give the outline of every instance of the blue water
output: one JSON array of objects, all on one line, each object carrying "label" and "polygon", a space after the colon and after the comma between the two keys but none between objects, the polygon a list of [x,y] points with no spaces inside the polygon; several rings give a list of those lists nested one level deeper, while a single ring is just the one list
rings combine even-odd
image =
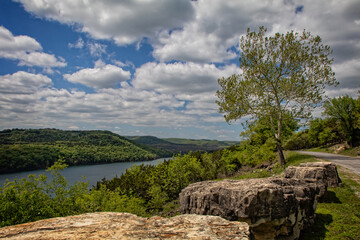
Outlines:
[{"label": "blue water", "polygon": [[[74,166],[64,169],[61,173],[66,179],[70,185],[74,185],[77,181],[89,181],[89,187],[95,186],[97,182],[104,178],[109,179],[119,176],[123,173],[129,168],[134,165],[148,164],[152,165],[156,165],[160,163],[169,158],[162,158],[151,161],[133,162],[122,162],[106,164],[94,165],[90,165]],[[37,175],[41,174],[45,174],[49,175],[49,173],[44,170],[35,170],[33,171],[29,171],[16,173],[6,174],[0,174],[0,187],[2,187],[6,180],[13,181],[14,179],[25,178],[30,174],[34,174]],[[83,177],[87,178],[84,180]]]}]

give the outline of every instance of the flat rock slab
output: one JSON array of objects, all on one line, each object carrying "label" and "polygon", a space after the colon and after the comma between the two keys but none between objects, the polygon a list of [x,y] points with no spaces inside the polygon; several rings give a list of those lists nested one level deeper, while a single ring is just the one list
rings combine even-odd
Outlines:
[{"label": "flat rock slab", "polygon": [[13,239],[30,240],[41,239],[46,240],[55,239],[59,240],[66,239],[125,239],[192,239],[197,240],[234,239],[243,240],[250,239],[249,227],[247,223],[241,222],[231,222],[219,217],[212,216],[182,215],[171,218],[154,217],[148,218],[143,218],[132,214],[124,213],[98,212],[66,217],[47,219],[35,222],[17,225],[0,228],[0,239]]},{"label": "flat rock slab", "polygon": [[315,180],[324,182],[325,185],[331,187],[336,187],[341,186],[342,182],[338,174],[337,168],[334,163],[322,162],[310,162],[306,163],[302,163],[297,167],[293,166],[289,166],[285,171],[285,178],[309,179],[313,179]]},{"label": "flat rock slab", "polygon": [[309,224],[313,222],[318,199],[326,192],[326,186],[313,180],[286,179],[284,178],[265,178],[263,179],[227,180],[219,181],[208,181],[191,184],[180,193],[180,212],[187,213],[205,215],[213,215],[220,216],[229,220],[236,220],[245,221],[249,223],[251,230],[254,234],[256,239],[274,239],[280,237],[290,236],[283,239],[297,239],[302,229]]}]

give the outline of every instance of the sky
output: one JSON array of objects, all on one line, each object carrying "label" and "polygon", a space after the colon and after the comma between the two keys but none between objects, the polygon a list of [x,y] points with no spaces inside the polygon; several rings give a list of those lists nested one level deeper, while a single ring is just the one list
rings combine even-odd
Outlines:
[{"label": "sky", "polygon": [[340,84],[337,88],[326,88],[326,95],[331,98],[347,94],[357,99],[360,87],[360,0],[256,0],[252,1],[238,0],[118,0],[0,0],[0,129],[23,128],[54,128],[70,130],[108,130],[123,135],[150,135],[160,137],[174,137],[198,139],[241,140],[239,135],[242,130],[241,119],[229,125],[218,111],[215,94],[218,89],[217,79],[240,73],[238,60],[240,37],[245,35],[247,28],[255,31],[261,26],[266,26],[269,35],[291,31],[310,31],[312,35],[319,35],[323,41],[333,49],[333,69]]}]

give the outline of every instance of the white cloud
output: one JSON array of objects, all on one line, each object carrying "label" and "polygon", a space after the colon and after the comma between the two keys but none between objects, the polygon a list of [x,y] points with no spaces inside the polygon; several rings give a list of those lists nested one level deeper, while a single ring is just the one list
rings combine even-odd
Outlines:
[{"label": "white cloud", "polygon": [[194,11],[190,0],[185,0],[170,1],[166,0],[143,0],[121,1],[105,0],[101,1],[93,0],[84,1],[64,0],[60,2],[57,0],[46,0],[38,1],[16,0],[22,3],[26,10],[38,16],[68,24],[72,24],[76,23],[80,25],[81,31],[90,33],[95,39],[113,39],[117,44],[121,45],[130,44],[134,42],[140,41],[145,37],[153,38],[159,31],[166,29],[168,30],[183,26],[184,22],[192,19]]},{"label": "white cloud", "polygon": [[217,79],[221,77],[227,77],[233,74],[239,73],[240,69],[235,65],[230,65],[220,68],[217,67],[213,64],[181,63],[166,64],[164,63],[155,63],[153,62],[145,64],[136,70],[134,78],[132,82],[133,86],[138,89],[144,89],[164,94],[169,94],[182,101],[186,102],[186,106],[183,106],[179,111],[185,116],[190,116],[199,122],[206,121],[210,119],[214,122],[215,118],[211,116],[217,113],[218,107],[215,102],[216,98],[215,93],[218,88]]},{"label": "white cloud", "polygon": [[171,94],[157,92],[150,90],[143,90],[132,87],[125,82],[121,83],[121,88],[98,89],[94,94],[76,90],[57,89],[53,88],[51,79],[43,75],[23,72],[18,72],[11,75],[0,76],[0,120],[0,128],[23,127],[41,128],[52,127],[68,129],[73,126],[91,128],[111,129],[99,126],[107,126],[131,125],[133,129],[176,128],[182,127],[196,135],[191,131],[186,129],[203,128],[203,123],[214,124],[221,120],[213,115],[215,111],[214,106],[209,103],[213,101],[209,95],[191,95],[195,104],[189,103],[188,110],[185,101],[178,98]]},{"label": "white cloud", "polygon": [[22,35],[14,37],[12,33],[9,30],[2,26],[0,26],[0,50],[1,52],[5,51],[9,52],[10,55],[11,52],[34,51],[41,50],[42,48],[40,44],[34,39],[28,36],[22,36]]},{"label": "white cloud", "polygon": [[22,72],[18,72],[12,75],[8,75],[0,76],[1,85],[0,86],[0,116],[1,122],[0,126],[35,126],[40,122],[42,127],[49,126],[69,126],[87,124],[131,124],[137,126],[176,126],[189,125],[194,119],[190,116],[183,115],[176,110],[176,108],[183,106],[184,102],[180,101],[172,96],[144,90],[138,90],[126,84],[121,88],[117,89],[102,89],[94,93],[87,93],[80,91],[70,91],[63,89],[58,90],[50,87],[53,84],[49,78],[40,74],[33,74]]},{"label": "white cloud", "polygon": [[106,45],[94,42],[89,42],[87,45],[87,46],[89,50],[91,55],[96,57],[100,57],[101,55],[106,54]]},{"label": "white cloud", "polygon": [[352,95],[360,89],[359,79],[360,71],[359,65],[360,61],[360,32],[359,25],[356,24],[356,20],[359,19],[360,7],[360,2],[357,0],[350,0],[339,2],[335,0],[330,1],[322,0],[315,1],[308,0],[300,2],[303,6],[303,11],[294,18],[294,23],[285,29],[294,29],[300,31],[305,29],[315,35],[319,35],[325,44],[329,45],[333,51],[332,57],[334,57],[333,68],[336,74],[336,77],[340,84],[335,90],[328,89],[327,93],[332,97],[343,95],[346,92]]},{"label": "white cloud", "polygon": [[52,86],[52,81],[48,77],[41,74],[34,74],[20,71],[13,74],[9,74],[0,76],[0,94],[30,94],[37,91],[40,88]]},{"label": "white cloud", "polygon": [[341,85],[338,87],[343,88],[354,88],[352,89],[360,88],[360,76],[359,78],[360,70],[360,56],[359,58],[349,59],[351,60],[341,62],[341,63],[333,65],[333,70],[334,70],[336,74],[336,78],[341,81]]},{"label": "white cloud", "polygon": [[83,48],[85,44],[83,39],[82,38],[78,38],[78,40],[74,43],[70,43],[68,44],[69,48],[79,48],[79,49]]},{"label": "white cloud", "polygon": [[[0,122],[6,126],[22,126],[24,122],[28,121],[32,123],[36,123],[37,102],[41,97],[38,95],[43,91],[47,91],[52,85],[52,81],[48,77],[41,74],[34,74],[21,71],[12,74],[0,76]],[[30,115],[35,116],[29,118]]]},{"label": "white cloud", "polygon": [[230,65],[223,68],[218,68],[213,64],[180,63],[167,64],[161,63],[149,62],[136,69],[135,77],[132,83],[136,88],[154,90],[158,92],[179,95],[193,94],[215,92],[218,86],[217,79],[224,76],[226,77],[238,72],[240,70],[234,65]]},{"label": "white cloud", "polygon": [[359,93],[360,87],[358,88],[333,88],[326,90],[326,91],[325,95],[330,98],[331,98],[348,95],[353,98],[356,99],[358,96],[359,98]]},{"label": "white cloud", "polygon": [[130,78],[131,74],[129,71],[125,71],[121,68],[110,64],[106,65],[100,60],[96,62],[94,68],[86,68],[72,74],[64,74],[64,78],[73,83],[79,83],[89,87],[98,88],[111,88],[115,87],[117,83],[131,79]]},{"label": "white cloud", "polygon": [[100,57],[108,52],[106,52],[107,45],[96,42],[92,40],[88,40],[86,43],[80,36],[77,41],[73,43],[68,43],[68,47],[71,48],[83,49],[84,48],[88,50],[92,56],[96,57]]},{"label": "white cloud", "polygon": [[154,44],[154,57],[162,61],[169,61],[174,60],[200,62],[204,63],[211,62],[222,62],[236,57],[236,53],[231,48],[236,47],[240,36],[245,33],[247,28],[250,27],[255,30],[262,25],[270,27],[279,23],[283,23],[287,27],[290,23],[291,19],[295,17],[295,7],[282,0],[268,1],[270,0],[252,1],[250,5],[248,1],[229,0],[225,1],[219,0],[199,0],[194,3],[196,14],[196,20],[187,23],[184,27],[185,28],[170,32],[163,32]]},{"label": "white cloud", "polygon": [[129,68],[135,69],[135,66],[133,62],[127,60],[126,62],[125,60],[125,63],[121,61],[115,60],[113,60],[113,63],[118,66],[121,67],[131,67]]},{"label": "white cloud", "polygon": [[65,60],[61,58],[56,58],[54,55],[41,52],[42,48],[40,44],[34,39],[28,36],[15,36],[7,29],[0,25],[0,57],[13,60],[18,60],[20,66],[37,66],[49,68],[50,67],[62,67],[66,66]]}]

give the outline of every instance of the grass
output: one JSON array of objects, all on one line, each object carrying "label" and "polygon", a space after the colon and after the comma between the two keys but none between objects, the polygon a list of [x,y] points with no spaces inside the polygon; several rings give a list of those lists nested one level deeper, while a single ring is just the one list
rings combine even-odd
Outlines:
[{"label": "grass", "polygon": [[360,186],[359,182],[352,180],[360,177],[350,173],[344,169],[338,168],[340,177],[343,182],[343,186],[336,188],[328,188],[328,197],[326,202],[318,204],[316,212],[316,219],[314,224],[303,232],[301,239],[306,240],[306,239],[323,240],[338,240],[347,239],[351,240],[360,239],[360,198],[359,200]]},{"label": "grass", "polygon": [[354,147],[350,149],[346,149],[339,154],[342,154],[350,156],[360,156],[360,146],[356,147]]}]

